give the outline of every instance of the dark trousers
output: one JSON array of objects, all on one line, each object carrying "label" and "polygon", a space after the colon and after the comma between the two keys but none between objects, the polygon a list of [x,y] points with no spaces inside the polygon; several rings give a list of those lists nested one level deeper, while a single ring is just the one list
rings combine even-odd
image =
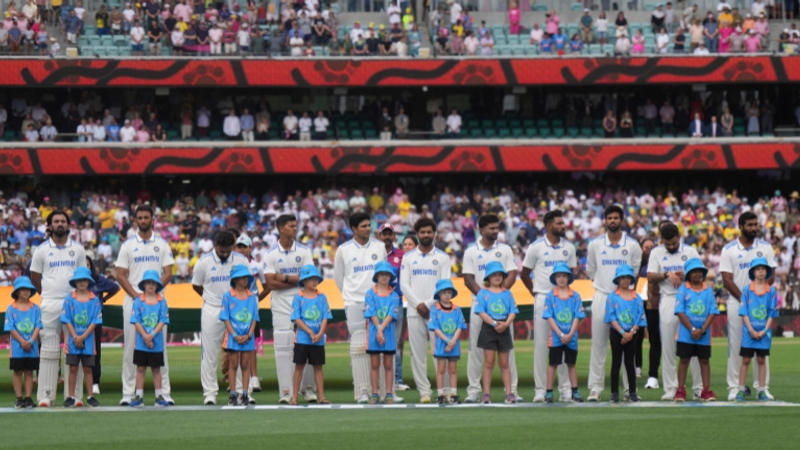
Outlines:
[{"label": "dark trousers", "polygon": [[635,338],[625,344],[621,344],[621,335],[615,330],[611,329],[609,333],[612,354],[611,377],[611,393],[619,393],[619,372],[624,358],[627,379],[629,384],[629,392],[632,394],[636,392],[636,383],[634,359],[636,342]]},{"label": "dark trousers", "polygon": [[661,349],[659,317],[659,309],[646,309],[645,312],[646,316],[650,347],[649,354],[649,364],[648,375],[649,377],[658,378],[658,372],[661,356]]},{"label": "dark trousers", "polygon": [[636,368],[643,368],[643,344],[645,333],[644,327],[639,329],[634,338],[635,346],[635,364]]},{"label": "dark trousers", "polygon": [[102,325],[97,325],[94,331],[95,351],[95,364],[92,369],[93,375],[93,383],[100,385],[101,369],[101,344],[103,329]]}]

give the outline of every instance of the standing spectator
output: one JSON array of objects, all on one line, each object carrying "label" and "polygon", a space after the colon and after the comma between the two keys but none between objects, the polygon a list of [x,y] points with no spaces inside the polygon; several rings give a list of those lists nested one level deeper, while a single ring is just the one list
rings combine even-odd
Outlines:
[{"label": "standing spectator", "polygon": [[140,22],[137,19],[130,31],[132,56],[143,56],[144,45],[145,31]]},{"label": "standing spectator", "polygon": [[583,14],[580,19],[580,34],[582,41],[586,44],[591,44],[593,40],[593,36],[592,31],[593,20],[590,14],[590,10],[584,7]]},{"label": "standing spectator", "polygon": [[290,108],[283,120],[284,134],[286,140],[298,140],[298,118],[294,115],[292,110]]},{"label": "standing spectator", "polygon": [[110,27],[110,31],[112,35],[121,35],[122,33],[124,19],[122,13],[117,6],[114,6],[109,16]]},{"label": "standing spectator", "polygon": [[608,110],[603,120],[602,125],[604,130],[604,134],[606,138],[612,138],[616,136],[617,120],[612,110]]},{"label": "standing spectator", "polygon": [[183,55],[185,39],[183,31],[180,26],[175,26],[172,30],[170,34],[170,42],[172,46],[173,55],[177,55],[178,56]]},{"label": "standing spectator", "polygon": [[546,14],[546,32],[551,35],[556,34],[560,26],[560,18],[557,14],[555,10],[550,11],[552,12]]},{"label": "standing spectator", "polygon": [[248,28],[248,24],[244,22],[241,27],[237,33],[237,39],[240,55],[247,55],[250,51],[251,46],[252,42],[252,37]]},{"label": "standing spectator", "polygon": [[121,127],[117,124],[116,119],[112,118],[107,128],[108,140],[114,142],[119,142],[121,139],[120,135],[121,131]]},{"label": "standing spectator", "polygon": [[236,114],[235,110],[231,108],[228,115],[225,118],[223,122],[223,132],[228,140],[238,140],[240,137],[242,129],[239,117]]},{"label": "standing spectator", "polygon": [[632,40],[632,54],[636,55],[639,54],[643,54],[645,50],[645,39],[641,29],[637,29]]},{"label": "standing spectator", "polygon": [[103,125],[102,121],[100,119],[96,119],[94,127],[92,133],[92,140],[95,142],[101,142],[105,141],[107,136],[106,129]]},{"label": "standing spectator", "polygon": [[447,122],[443,115],[441,108],[438,108],[432,121],[432,128],[434,137],[439,138],[444,136],[447,128]]},{"label": "standing spectator", "polygon": [[666,7],[664,11],[665,15],[664,20],[664,24],[667,29],[669,33],[674,33],[677,27],[675,14],[675,10],[673,8],[672,2],[667,2]]},{"label": "standing spectator", "polygon": [[314,128],[314,140],[323,140],[327,139],[327,130],[329,126],[329,121],[324,115],[323,111],[319,110],[313,122]]},{"label": "standing spectator", "polygon": [[690,51],[693,52],[696,47],[702,42],[704,41],[704,35],[705,29],[702,25],[699,18],[696,18],[693,23],[689,26],[690,44]]},{"label": "standing spectator", "polygon": [[603,44],[607,44],[609,22],[607,20],[605,12],[601,12],[595,24],[596,31],[597,33],[598,43]]},{"label": "standing spectator", "polygon": [[87,124],[87,119],[83,118],[79,124],[76,129],[76,133],[78,138],[78,142],[92,142],[92,135]]},{"label": "standing spectator", "polygon": [[223,31],[218,23],[214,23],[211,29],[208,33],[210,52],[211,55],[217,55],[222,54],[222,49]]},{"label": "standing spectator", "polygon": [[759,53],[762,49],[761,38],[752,28],[748,31],[748,35],[745,41],[746,53]]},{"label": "standing spectator", "polygon": [[56,128],[53,125],[52,120],[48,117],[44,126],[41,128],[39,133],[42,141],[53,142],[56,138],[58,133]]},{"label": "standing spectator", "polygon": [[256,133],[259,140],[266,140],[268,136],[269,129],[271,125],[271,118],[270,114],[266,109],[266,107],[262,104],[261,109],[256,116]]},{"label": "standing spectator", "polygon": [[615,55],[620,56],[630,56],[631,46],[631,42],[628,37],[626,32],[617,38],[615,45]]},{"label": "standing spectator", "polygon": [[185,107],[181,113],[181,117],[180,121],[181,125],[180,127],[181,133],[181,139],[184,140],[190,139],[192,136],[192,130],[193,126],[192,113],[191,108]]},{"label": "standing spectator", "polygon": [[131,121],[128,119],[126,119],[122,128],[120,128],[119,132],[120,142],[133,142],[136,137],[136,131],[131,124]]},{"label": "standing spectator", "polygon": [[106,35],[110,34],[109,19],[109,14],[107,10],[106,6],[103,2],[100,7],[95,16],[96,30],[97,35]]},{"label": "standing spectator", "polygon": [[742,27],[737,26],[732,34],[728,37],[729,47],[729,51],[733,53],[740,53],[744,51],[745,45],[745,36],[742,31]]},{"label": "standing spectator", "polygon": [[33,123],[29,123],[27,126],[27,129],[24,134],[25,140],[27,142],[35,142],[39,141],[40,137],[39,133],[35,128]]},{"label": "standing spectator", "polygon": [[404,107],[399,107],[397,113],[394,118],[394,122],[395,132],[398,138],[404,139],[408,136],[409,126],[409,120],[408,116],[404,112]]},{"label": "standing spectator", "polygon": [[675,131],[674,126],[675,110],[668,99],[663,102],[664,103],[659,110],[659,114],[661,121],[661,125],[663,134],[666,138],[666,135],[674,135]]},{"label": "standing spectator", "polygon": [[627,36],[628,34],[628,22],[625,17],[624,12],[620,11],[617,16],[615,21],[616,33],[616,37],[618,38],[624,35]]},{"label": "standing spectator", "polygon": [[633,126],[633,122],[630,111],[625,110],[619,124],[620,132],[620,137],[626,138],[630,138],[633,136],[632,131]]},{"label": "standing spectator", "polygon": [[402,20],[402,11],[398,4],[398,0],[392,0],[391,5],[387,8],[386,12],[388,16],[389,25],[393,27],[396,25],[400,25]]},{"label": "standing spectator", "polygon": [[[544,30],[540,28],[538,23],[534,23],[532,28],[530,32],[530,38],[529,43],[538,47],[542,40],[544,34]],[[468,36],[470,35],[468,32]]]},{"label": "standing spectator", "polygon": [[446,121],[447,127],[447,134],[452,137],[457,137],[461,134],[462,119],[455,108],[453,108],[450,115],[448,116]]},{"label": "standing spectator", "polygon": [[[80,19],[76,15],[75,9],[71,9],[69,15],[65,21],[64,26],[66,33],[66,38],[69,43],[73,44],[77,44],[77,36],[81,33],[82,27],[82,23]],[[11,48],[12,52],[15,50],[13,41],[11,44]],[[9,31],[10,37],[13,29]]]},{"label": "standing spectator", "polygon": [[466,31],[466,36],[464,40],[464,49],[466,55],[476,55],[480,47],[480,42],[475,35],[473,31]]},{"label": "standing spectator", "polygon": [[703,137],[705,133],[704,126],[701,118],[699,113],[695,113],[692,121],[690,126],[689,133],[690,137],[696,138]]},{"label": "standing spectator", "polygon": [[719,43],[720,32],[718,24],[714,16],[714,14],[709,12],[706,18],[703,22],[704,29],[703,33],[705,46],[709,52],[717,52],[718,43]]},{"label": "standing spectator", "polygon": [[723,115],[721,116],[722,136],[727,136],[725,137],[733,136],[734,119],[729,107],[725,107]]},{"label": "standing spectator", "polygon": [[204,104],[197,112],[197,117],[196,121],[198,136],[203,137],[207,137],[210,126],[211,113]]},{"label": "standing spectator", "polygon": [[127,2],[122,12],[123,20],[123,33],[128,34],[135,24],[137,20],[136,17],[137,17],[136,12],[131,6],[131,2]]},{"label": "standing spectator", "polygon": [[508,17],[509,23],[509,34],[514,35],[520,34],[521,26],[520,28],[521,12],[517,0],[511,0],[509,3]]},{"label": "standing spectator", "polygon": [[772,133],[774,128],[774,119],[775,111],[773,106],[768,98],[765,98],[761,104],[760,113],[760,131],[763,133]]},{"label": "standing spectator", "polygon": [[242,113],[240,119],[241,134],[244,141],[250,142],[254,141],[254,136],[255,120],[254,118],[247,108],[243,108]]},{"label": "standing spectator", "polygon": [[666,15],[662,4],[658,4],[657,8],[652,12],[650,21],[652,28],[654,34],[659,30],[665,27],[665,19]]},{"label": "standing spectator", "polygon": [[151,56],[159,56],[161,49],[161,41],[163,34],[162,28],[156,21],[150,21],[148,29],[149,50]]},{"label": "standing spectator", "polygon": [[685,45],[686,37],[682,28],[678,28],[676,33],[673,39],[673,53],[683,53],[685,49]]},{"label": "standing spectator", "polygon": [[659,32],[656,38],[656,52],[660,54],[666,54],[668,51],[668,47],[670,42],[670,38],[666,30],[663,26],[659,31]]},{"label": "standing spectator", "polygon": [[304,111],[301,117],[298,121],[299,140],[304,141],[311,141],[311,128],[313,124],[312,120],[309,116],[308,112]]},{"label": "standing spectator", "polygon": [[716,115],[711,115],[710,122],[708,126],[708,137],[714,138],[722,136],[721,129],[717,120]]},{"label": "standing spectator", "polygon": [[379,119],[379,131],[381,140],[391,140],[392,136],[393,121],[391,116],[389,113],[388,107],[384,106],[382,109],[381,115]]},{"label": "standing spectator", "polygon": [[494,41],[491,35],[488,31],[485,31],[482,36],[480,40],[481,52],[481,56],[493,56]]}]

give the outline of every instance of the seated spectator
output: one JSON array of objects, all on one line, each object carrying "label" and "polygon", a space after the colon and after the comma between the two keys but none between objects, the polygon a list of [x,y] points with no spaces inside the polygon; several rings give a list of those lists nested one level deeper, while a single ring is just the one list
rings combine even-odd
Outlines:
[{"label": "seated spectator", "polygon": [[254,141],[254,137],[255,119],[246,107],[242,109],[242,113],[239,119],[240,123],[242,139],[245,141],[251,142]]},{"label": "seated spectator", "polygon": [[91,142],[93,138],[90,130],[87,124],[87,119],[82,117],[80,124],[77,126],[76,131],[78,142]]},{"label": "seated spectator", "polygon": [[445,55],[449,54],[450,50],[449,40],[447,35],[447,31],[444,27],[440,27],[437,33],[436,41],[436,53],[438,54]]},{"label": "seated spectator", "polygon": [[632,117],[630,111],[625,110],[619,124],[620,132],[620,137],[627,138],[631,138],[633,135],[632,131],[633,127],[633,122]]},{"label": "seated spectator", "polygon": [[352,51],[352,56],[366,56],[369,54],[364,35],[363,34],[359,34],[355,42],[353,42]]},{"label": "seated spectator", "polygon": [[397,56],[402,58],[409,56],[409,48],[407,40],[408,40],[406,36],[402,36],[400,40],[392,43],[390,49],[389,53]]},{"label": "seated spectator", "polygon": [[158,124],[157,124],[151,136],[151,140],[154,142],[163,142],[167,140],[167,136],[165,131],[160,123]]},{"label": "seated spectator", "polygon": [[312,45],[312,40],[311,42],[310,40],[305,42],[305,46],[303,48],[303,55],[301,56],[308,57],[314,57],[316,54],[314,49]]},{"label": "seated spectator", "polygon": [[481,56],[493,56],[494,41],[490,33],[486,30],[481,37],[480,42],[481,52]]},{"label": "seated spectator", "polygon": [[121,127],[117,124],[116,119],[112,118],[108,126],[107,125],[107,130],[108,140],[113,142],[117,142],[121,141]]},{"label": "seated spectator", "polygon": [[376,56],[380,53],[379,46],[380,42],[374,30],[370,28],[367,33],[368,35],[366,41],[367,54],[371,56]]},{"label": "seated spectator", "polygon": [[135,132],[135,140],[138,142],[149,142],[150,140],[150,133],[148,129],[144,127],[142,127]]},{"label": "seated spectator", "polygon": [[762,50],[761,37],[756,33],[754,29],[750,29],[748,32],[748,35],[745,40],[745,48],[747,53],[757,53]]},{"label": "seated spectator", "polygon": [[57,129],[53,125],[52,120],[48,117],[46,120],[45,125],[40,129],[39,134],[42,141],[51,142],[55,141],[58,134]]},{"label": "seated spectator", "polygon": [[578,33],[575,33],[572,37],[569,43],[570,51],[572,53],[581,53],[583,49],[584,44],[580,37]]},{"label": "seated spectator", "polygon": [[480,43],[473,31],[468,31],[464,40],[464,49],[466,55],[474,55],[478,54],[480,47]]},{"label": "seated spectator", "polygon": [[529,43],[532,45],[539,46],[542,40],[544,35],[544,31],[540,28],[538,23],[534,23],[532,28],[530,32],[530,38]]},{"label": "seated spectator", "polygon": [[580,36],[582,41],[586,44],[591,44],[593,40],[593,36],[592,29],[593,20],[590,14],[590,10],[584,7],[583,14],[580,19]]},{"label": "seated spectator", "polygon": [[685,49],[685,45],[686,37],[684,33],[682,28],[679,27],[676,32],[675,36],[673,38],[673,53],[684,53]]},{"label": "seated spectator", "polygon": [[563,34],[562,29],[558,28],[557,33],[552,36],[553,44],[555,48],[557,54],[563,55],[567,46],[567,37]]},{"label": "seated spectator", "polygon": [[133,142],[136,138],[136,129],[131,125],[131,121],[127,118],[124,123],[123,127],[120,128],[119,133],[119,140],[122,142]]},{"label": "seated spectator", "polygon": [[630,56],[631,46],[631,42],[626,34],[623,34],[617,38],[615,45],[615,55],[620,56]]},{"label": "seated spectator", "polygon": [[696,55],[709,55],[710,53],[708,49],[706,47],[704,42],[701,42],[699,46],[694,50],[693,54]]},{"label": "seated spectator", "polygon": [[378,120],[378,126],[379,136],[380,140],[391,140],[392,136],[393,120],[389,112],[388,107],[382,107],[381,115]]},{"label": "seated spectator", "polygon": [[101,120],[102,119],[96,119],[94,127],[92,133],[92,138],[94,142],[102,142],[106,140],[107,136],[106,128]]},{"label": "seated spectator", "polygon": [[636,55],[640,55],[644,53],[645,47],[645,39],[641,29],[637,29],[632,40],[632,54]]},{"label": "seated spectator", "polygon": [[605,12],[601,12],[595,24],[596,31],[597,35],[598,43],[603,44],[607,43],[609,22],[608,21]]},{"label": "seated spectator", "polygon": [[707,137],[715,138],[722,136],[722,130],[717,120],[716,115],[712,115],[709,124],[707,128]]},{"label": "seated spectator", "polygon": [[262,105],[260,111],[256,115],[255,119],[256,121],[256,139],[263,140],[267,139],[270,126],[271,126],[271,118],[270,114],[266,109],[265,105]]},{"label": "seated spectator", "polygon": [[419,56],[419,50],[421,47],[421,34],[416,23],[412,21],[408,34],[409,54],[414,57]]},{"label": "seated spectator", "polygon": [[733,136],[734,119],[729,107],[725,107],[723,115],[721,116],[722,136],[728,137]]},{"label": "seated spectator", "polygon": [[666,30],[666,28],[662,27],[659,32],[659,33],[656,37],[656,53],[661,54],[666,54],[668,51],[668,47],[670,42],[670,38]]},{"label": "seated spectator", "polygon": [[553,44],[553,40],[550,34],[545,33],[543,38],[540,43],[540,53],[545,54],[549,54],[552,52]]},{"label": "seated spectator", "polygon": [[27,130],[25,131],[24,136],[26,142],[35,142],[39,141],[40,137],[39,132],[35,128],[33,123],[29,123],[27,126]]}]

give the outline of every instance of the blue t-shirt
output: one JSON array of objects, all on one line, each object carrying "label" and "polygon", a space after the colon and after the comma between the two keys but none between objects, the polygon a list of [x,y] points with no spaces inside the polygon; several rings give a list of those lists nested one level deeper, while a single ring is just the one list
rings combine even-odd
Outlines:
[{"label": "blue t-shirt", "polygon": [[[169,317],[167,303],[163,296],[159,294],[155,303],[149,303],[143,299],[143,296],[139,296],[134,300],[130,324],[140,323],[147,334],[152,334],[159,323],[169,324]],[[148,348],[141,334],[137,332],[135,342],[135,350],[146,352],[159,353],[164,351],[164,347],[165,337],[162,329],[159,333],[153,336],[153,348]]]},{"label": "blue t-shirt", "polygon": [[[543,314],[543,319],[553,318],[561,332],[566,334],[570,332],[574,320],[585,318],[585,314],[582,305],[582,300],[579,294],[570,288],[570,296],[566,298],[559,297],[555,290],[548,293],[545,302],[545,308]],[[548,324],[550,331],[549,347],[559,347],[563,346],[560,338],[556,332],[552,330]],[[571,349],[578,350],[578,333],[576,332],[566,346]]]},{"label": "blue t-shirt", "polygon": [[540,44],[540,48],[542,53],[550,53],[553,45],[553,41],[550,37],[546,37],[541,40]]},{"label": "blue t-shirt", "polygon": [[[676,300],[674,314],[682,313],[686,315],[694,327],[700,329],[702,327],[709,315],[718,315],[719,311],[716,305],[716,300],[710,287],[706,287],[700,291],[693,290],[687,282],[680,286],[676,295]],[[709,328],[698,340],[693,340],[691,336],[691,330],[686,328],[679,320],[679,329],[677,338],[677,342],[699,345],[711,346],[711,333]]]},{"label": "blue t-shirt", "polygon": [[[41,331],[43,326],[41,320],[41,311],[38,305],[31,303],[27,309],[19,309],[16,302],[15,302],[8,306],[5,315],[5,320],[4,331],[9,332],[16,330],[24,340],[30,341],[34,332],[37,328]],[[25,352],[19,342],[11,336],[11,347],[10,358],[39,358],[39,343],[33,340],[30,352]]]},{"label": "blue t-shirt", "polygon": [[476,296],[477,303],[473,310],[473,314],[485,313],[494,320],[499,321],[505,321],[511,313],[518,314],[519,312],[516,306],[515,301],[510,291],[506,289],[498,293],[494,293],[486,289],[481,289]]},{"label": "blue t-shirt", "polygon": [[565,47],[567,42],[567,38],[565,35],[561,34],[555,34],[553,37],[553,41],[555,46],[557,50],[563,50]]},{"label": "blue t-shirt", "polygon": [[[755,287],[752,283],[742,291],[740,307],[738,312],[739,316],[748,316],[752,327],[756,331],[761,331],[766,328],[766,324],[769,318],[775,318],[779,316],[777,308],[777,294],[775,289],[770,286],[769,290],[759,296],[755,291]],[[760,349],[769,349],[771,345],[772,332],[768,329],[766,334],[761,339],[756,340],[751,337],[746,326],[742,325],[742,335],[741,347],[745,348]]]},{"label": "blue t-shirt", "polygon": [[440,358],[449,357],[460,357],[460,345],[457,343],[450,352],[444,351],[448,343],[459,329],[466,330],[467,326],[462,311],[457,306],[453,305],[450,310],[444,310],[438,302],[436,307],[431,310],[429,323],[428,327],[430,331],[440,330],[447,338],[447,341],[443,340],[437,335],[435,339],[434,357]]},{"label": "blue t-shirt", "polygon": [[578,40],[570,40],[569,45],[570,43],[570,50],[573,52],[577,52],[582,50],[583,46],[583,42]]},{"label": "blue t-shirt", "polygon": [[240,298],[232,291],[226,292],[222,300],[222,307],[219,317],[220,321],[229,321],[234,331],[233,335],[227,332],[226,326],[226,336],[223,342],[224,349],[238,351],[255,351],[255,338],[253,334],[244,344],[240,344],[235,341],[235,336],[248,335],[253,321],[260,322],[258,311],[258,299],[256,294],[248,290],[248,294],[246,298]]},{"label": "blue t-shirt", "polygon": [[616,291],[608,295],[606,303],[606,308],[604,322],[609,324],[616,320],[625,332],[630,331],[636,325],[643,327],[647,325],[644,309],[643,301],[637,293],[632,300],[625,300]]},{"label": "blue t-shirt", "polygon": [[[368,338],[367,351],[396,351],[395,329],[395,325],[398,319],[401,305],[399,297],[393,289],[388,295],[382,296],[377,293],[374,287],[368,290],[365,297],[365,302],[366,310],[363,317],[368,320]],[[375,316],[380,324],[388,317],[393,318],[384,329],[383,333],[385,338],[384,344],[380,345],[376,339],[378,327],[370,319]]]},{"label": "blue t-shirt", "polygon": [[[77,335],[82,335],[92,324],[97,325],[102,325],[102,305],[98,298],[92,293],[90,297],[87,301],[81,301],[77,299],[77,294],[74,290],[73,293],[67,296],[63,304],[61,319],[62,323],[72,325]],[[84,339],[84,349],[79,349],[75,346],[73,337],[69,335],[68,339],[67,354],[84,355],[95,355],[94,340],[94,330]]]},{"label": "blue t-shirt", "polygon": [[[333,318],[325,295],[320,293],[316,297],[310,298],[306,297],[300,292],[294,296],[292,303],[292,311],[290,319],[293,322],[300,320],[314,333],[318,333],[321,328],[323,320],[330,320]],[[301,328],[297,326],[296,339],[297,344],[325,346],[325,335],[316,343],[312,343],[311,336]]]}]

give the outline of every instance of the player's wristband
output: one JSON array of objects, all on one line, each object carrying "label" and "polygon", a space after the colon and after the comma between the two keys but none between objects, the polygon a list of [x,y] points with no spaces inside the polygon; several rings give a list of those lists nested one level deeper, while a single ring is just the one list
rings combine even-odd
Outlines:
[{"label": "player's wristband", "polygon": [[497,325],[497,321],[493,320],[491,325],[493,326],[491,327],[496,327]]}]

